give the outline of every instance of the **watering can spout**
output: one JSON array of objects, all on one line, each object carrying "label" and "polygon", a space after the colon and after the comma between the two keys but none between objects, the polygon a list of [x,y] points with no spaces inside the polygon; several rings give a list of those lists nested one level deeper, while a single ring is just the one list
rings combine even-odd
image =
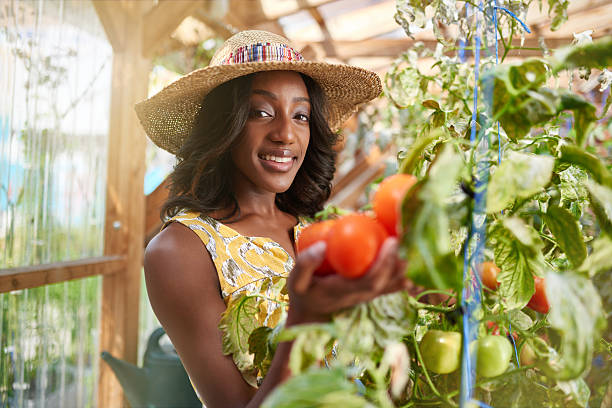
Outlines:
[{"label": "watering can spout", "polygon": [[202,404],[194,390],[187,374],[176,352],[163,350],[159,343],[161,337],[166,333],[161,327],[153,331],[149,338],[143,360],[143,369],[130,363],[114,357],[107,352],[102,352],[101,357],[112,369],[119,381],[132,408],[160,408],[164,407],[183,408],[201,408]]},{"label": "watering can spout", "polygon": [[147,387],[147,378],[145,370],[123,360],[116,358],[104,350],[101,354],[102,359],[109,365],[115,374],[125,392],[127,398],[131,405],[136,407],[145,406],[147,402],[142,399],[146,395]]}]

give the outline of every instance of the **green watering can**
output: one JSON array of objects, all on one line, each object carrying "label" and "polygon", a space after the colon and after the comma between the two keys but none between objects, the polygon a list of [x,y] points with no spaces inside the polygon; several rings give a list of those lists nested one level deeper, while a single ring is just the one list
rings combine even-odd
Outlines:
[{"label": "green watering can", "polygon": [[122,387],[126,397],[132,408],[188,408],[192,407],[202,408],[202,403],[198,398],[191,384],[187,374],[176,352],[166,352],[160,347],[159,340],[165,333],[164,329],[160,327],[154,331],[150,336],[144,356],[143,368],[140,368],[132,364],[114,357],[109,353],[105,351],[101,353],[101,357],[112,368]]}]

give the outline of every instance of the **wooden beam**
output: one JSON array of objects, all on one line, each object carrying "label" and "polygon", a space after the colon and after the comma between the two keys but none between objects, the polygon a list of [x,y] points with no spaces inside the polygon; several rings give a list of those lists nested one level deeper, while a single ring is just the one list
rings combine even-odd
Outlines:
[{"label": "wooden beam", "polygon": [[105,275],[117,273],[125,268],[125,261],[124,257],[118,256],[105,256],[100,257],[25,267],[5,269],[0,269],[0,293],[32,288],[71,280],[84,278],[99,275]]},{"label": "wooden beam", "polygon": [[108,40],[115,52],[121,52],[124,47],[123,28],[125,25],[127,20],[127,16],[122,4],[114,0],[98,0],[92,2],[93,6],[104,29]]},{"label": "wooden beam", "polygon": [[[317,23],[322,32],[324,37],[323,44],[323,49],[326,55],[337,55],[333,41],[332,37],[327,27],[325,20],[316,7],[312,7],[308,9],[310,14]],[[303,2],[306,0],[300,0]]]},{"label": "wooden beam", "polygon": [[323,5],[334,2],[339,0],[285,0],[281,1],[275,0],[261,0],[261,9],[266,19],[271,20],[277,19],[289,15],[293,14],[301,10],[323,6]]},{"label": "wooden beam", "polygon": [[207,14],[203,8],[197,8],[194,13],[193,16],[201,21],[209,27],[218,35],[224,39],[226,39],[230,37],[239,31],[230,25],[218,20],[211,18],[208,13]]},{"label": "wooden beam", "polygon": [[[152,66],[151,60],[143,56],[143,39],[147,22],[146,13],[154,2],[142,0],[135,2],[121,33],[124,44],[122,52],[115,52],[113,57],[106,192],[105,241],[104,255],[118,254],[125,257],[125,267],[122,271],[103,277],[100,346],[100,350],[106,350],[118,357],[133,363],[137,362],[140,286],[142,273],[145,208],[144,183],[146,138],[134,111],[134,105],[147,97],[149,72]],[[98,407],[120,407],[124,405],[121,388],[110,368],[101,363],[98,394]]]},{"label": "wooden beam", "polygon": [[388,156],[388,152],[382,154],[378,149],[373,149],[370,154],[359,159],[352,170],[339,178],[333,182],[331,194],[327,204],[334,205],[343,208],[357,210],[360,205],[359,200],[363,195],[366,186],[382,175],[385,169],[385,161]]},{"label": "wooden beam", "polygon": [[[343,14],[332,17],[326,19],[326,25],[334,40],[362,40],[391,32],[398,29],[399,25],[395,22],[394,17],[396,9],[394,0],[388,0],[370,6],[352,10]],[[292,31],[292,38],[296,39],[303,38],[314,38],[319,29],[315,24],[311,24],[298,30]]]},{"label": "wooden beam", "polygon": [[[568,16],[568,20],[572,20],[576,18],[576,14],[580,14],[584,12],[591,12],[599,7],[609,5],[611,0],[573,0],[569,2],[567,10]],[[533,2],[527,13],[528,18],[526,22],[530,28],[537,26],[549,25],[551,21],[549,14],[549,10],[548,6],[540,8],[537,2]],[[560,28],[563,29],[563,24]]]},{"label": "wooden beam", "polygon": [[[396,57],[403,52],[408,50],[414,45],[415,41],[409,38],[404,38],[400,39],[372,39],[356,41],[334,41],[335,54],[326,55],[329,57],[341,59],[348,59],[358,57]],[[546,44],[551,50],[571,43],[572,38],[553,38],[545,40]],[[539,43],[538,39],[532,38],[527,38],[523,46],[527,48],[535,48],[539,47]],[[519,53],[522,55],[542,55],[542,51],[524,50],[512,51],[513,55]],[[434,50],[437,44],[436,40],[433,39],[429,40],[418,40],[427,47]],[[312,42],[308,44],[313,47],[324,47],[323,42]],[[296,45],[299,49],[300,47],[306,45],[296,41]],[[513,44],[516,46],[520,46],[520,41],[516,40]]]},{"label": "wooden beam", "polygon": [[165,41],[169,38],[174,31],[186,17],[190,15],[203,5],[202,0],[159,0],[158,4],[145,15],[144,20],[143,46],[142,44],[143,55],[150,57],[155,54],[156,49]]},{"label": "wooden beam", "polygon": [[146,196],[145,225],[145,246],[159,231],[161,227],[160,211],[163,204],[167,199],[169,193],[168,189],[169,183],[168,177],[152,192]]}]

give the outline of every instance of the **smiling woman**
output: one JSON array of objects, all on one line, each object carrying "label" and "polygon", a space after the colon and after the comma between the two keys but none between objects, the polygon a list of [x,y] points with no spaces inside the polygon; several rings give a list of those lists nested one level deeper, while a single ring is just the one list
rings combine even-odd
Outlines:
[{"label": "smiling woman", "polygon": [[[262,31],[246,31],[231,37],[214,56],[210,67],[189,74],[137,106],[137,112],[148,135],[159,146],[177,155],[178,163],[171,177],[170,197],[163,208],[164,228],[148,246],[145,255],[145,271],[148,293],[154,310],[173,342],[196,388],[208,408],[259,406],[271,390],[289,376],[287,365],[291,343],[280,343],[266,376],[225,354],[219,324],[226,308],[238,295],[260,293],[267,298],[256,315],[257,325],[276,326],[284,314],[287,302],[286,326],[317,321],[326,321],[333,312],[405,287],[406,283],[396,255],[397,242],[392,237],[386,241],[377,260],[363,278],[349,281],[339,276],[312,276],[325,254],[325,245],[313,245],[296,257],[294,248],[302,217],[315,215],[328,197],[334,169],[336,135],[333,131],[361,104],[380,94],[380,80],[374,73],[350,66],[305,61],[282,37]],[[270,290],[274,282],[287,280],[288,298]]]}]

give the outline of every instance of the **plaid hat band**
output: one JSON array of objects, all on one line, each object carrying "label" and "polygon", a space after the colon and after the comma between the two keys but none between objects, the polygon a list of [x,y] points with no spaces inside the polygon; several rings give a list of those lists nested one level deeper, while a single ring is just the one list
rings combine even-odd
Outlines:
[{"label": "plaid hat band", "polygon": [[284,44],[263,43],[259,42],[259,43],[250,44],[236,49],[220,62],[220,65],[228,65],[240,63],[255,62],[267,62],[276,61],[281,62],[300,61],[304,60],[301,54],[291,47]]}]

